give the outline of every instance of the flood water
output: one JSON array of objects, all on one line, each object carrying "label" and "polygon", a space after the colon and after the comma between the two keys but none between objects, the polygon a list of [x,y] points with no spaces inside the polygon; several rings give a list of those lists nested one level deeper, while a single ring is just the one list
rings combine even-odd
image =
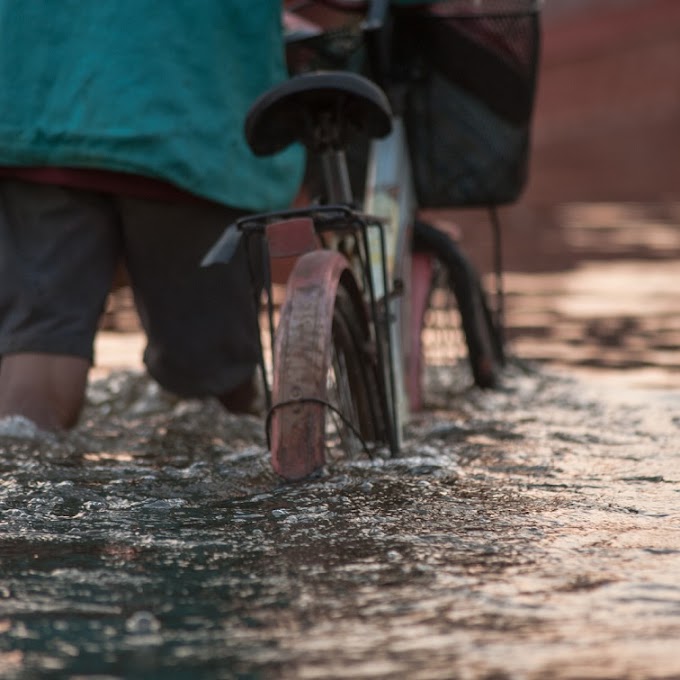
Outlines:
[{"label": "flood water", "polygon": [[[25,420],[0,422],[0,678],[244,678],[643,679],[680,678],[680,376],[677,278],[680,236],[672,222],[636,209],[586,215],[574,207],[563,215],[563,238],[578,256],[569,264],[521,268],[511,261],[507,279],[509,331],[513,356],[500,389],[488,393],[457,386],[436,395],[431,409],[413,419],[402,454],[396,459],[337,460],[318,477],[300,484],[282,484],[269,469],[262,419],[226,415],[213,404],[170,400],[136,370],[96,371],[83,424],[67,436],[37,434]],[[655,231],[653,247],[629,240]]]}]

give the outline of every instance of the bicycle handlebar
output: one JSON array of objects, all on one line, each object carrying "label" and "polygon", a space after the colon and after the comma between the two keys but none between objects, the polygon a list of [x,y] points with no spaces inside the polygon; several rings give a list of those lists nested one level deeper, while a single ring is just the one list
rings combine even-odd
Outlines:
[{"label": "bicycle handlebar", "polygon": [[[316,5],[343,12],[361,13],[365,15],[360,24],[366,46],[368,59],[373,79],[380,85],[384,87],[386,83],[386,75],[389,71],[389,44],[383,29],[387,23],[390,9],[390,0],[303,0],[293,7],[294,3],[288,5],[289,9],[283,13],[288,17],[294,16],[297,10],[311,6]],[[295,38],[289,36],[288,44],[292,44],[296,39],[300,41],[321,35],[324,29],[320,26],[311,25],[299,27]]]}]

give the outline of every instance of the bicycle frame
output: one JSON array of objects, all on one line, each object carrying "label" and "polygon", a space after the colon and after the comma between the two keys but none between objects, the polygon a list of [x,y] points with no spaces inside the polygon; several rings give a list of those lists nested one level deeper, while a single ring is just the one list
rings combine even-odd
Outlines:
[{"label": "bicycle frame", "polygon": [[[368,229],[366,250],[371,282],[369,297],[383,304],[388,322],[387,357],[384,363],[387,399],[393,422],[391,427],[395,452],[401,448],[404,426],[408,419],[410,408],[406,376],[410,359],[411,339],[409,335],[410,321],[409,305],[403,302],[410,297],[411,282],[410,278],[412,230],[416,209],[416,201],[404,126],[400,118],[394,115],[392,131],[386,138],[371,141],[365,187],[364,212],[380,219],[381,229]],[[331,200],[349,204],[353,201],[344,153],[326,155],[322,160],[326,189]]]},{"label": "bicycle frame", "polygon": [[[389,325],[387,380],[389,405],[394,419],[394,436],[397,450],[401,445],[403,428],[410,411],[409,396],[412,380],[407,380],[406,375],[409,371],[411,345],[409,305],[402,302],[411,295],[411,250],[413,223],[416,215],[417,205],[405,130],[401,116],[392,114],[392,130],[387,137],[371,140],[364,190],[363,210],[366,214],[378,217],[384,226],[382,231],[373,230],[369,232],[369,263],[372,286],[371,295],[384,302]],[[331,7],[346,11],[361,9],[367,10],[362,27],[365,42],[372,55],[373,69],[379,74],[386,72],[380,41],[381,32],[389,11],[389,0],[375,0],[363,3],[327,3]],[[323,155],[322,165],[327,195],[331,203],[353,204],[353,200],[344,152]],[[420,399],[411,394],[411,400]]]},{"label": "bicycle frame", "polygon": [[[370,453],[367,443],[388,444],[393,456],[401,449],[403,429],[411,411],[421,408],[423,379],[423,334],[435,288],[445,287],[455,300],[437,294],[439,309],[457,305],[475,385],[493,388],[504,356],[482,286],[471,264],[447,233],[417,219],[417,202],[405,127],[400,115],[408,84],[386,67],[388,30],[382,31],[389,4],[386,0],[373,0],[368,18],[361,24],[375,82],[346,70],[317,71],[293,78],[264,93],[252,106],[246,122],[246,138],[255,155],[271,155],[298,141],[320,156],[325,192],[323,204],[246,217],[231,225],[203,260],[204,265],[230,260],[243,237],[262,236],[266,245],[263,269],[270,343],[273,390],[269,387],[267,357],[260,345],[261,369],[268,410],[266,430],[274,469],[288,480],[303,478],[324,464],[326,447],[334,449],[339,438],[341,450],[356,451],[357,441]],[[345,149],[356,130],[371,139],[361,210],[354,203]],[[273,284],[286,284],[286,297],[277,327],[273,296]],[[260,289],[256,289],[255,305],[260,309]]]},{"label": "bicycle frame", "polygon": [[[408,333],[410,322],[409,305],[402,302],[410,298],[411,284],[411,250],[413,222],[416,211],[416,200],[404,127],[400,118],[394,116],[392,131],[386,138],[371,141],[365,191],[365,211],[384,220],[386,248],[386,278],[383,271],[383,263],[376,257],[372,257],[370,263],[373,282],[377,297],[386,299],[388,307],[388,313],[392,321],[390,327],[392,354],[390,358],[390,376],[397,441],[400,447],[403,428],[409,413],[408,393],[405,380],[411,342]],[[391,289],[385,290],[382,283],[385,278],[393,284]],[[371,252],[377,254],[380,250],[375,240]]]},{"label": "bicycle frame", "polygon": [[[252,149],[260,155],[271,154],[297,140],[320,153],[327,204],[246,217],[229,227],[204,259],[204,264],[229,261],[243,236],[261,235],[266,243],[264,274],[274,387],[270,392],[265,355],[261,346],[261,367],[268,408],[267,429],[274,468],[287,479],[299,479],[323,464],[323,419],[326,409],[340,413],[328,400],[326,378],[335,341],[337,294],[351,306],[356,326],[364,329],[356,334],[354,361],[371,367],[379,399],[366,413],[380,414],[387,422],[377,430],[360,421],[359,428],[349,427],[366,447],[359,430],[367,430],[370,441],[387,442],[393,455],[399,451],[410,408],[409,398],[418,404],[419,395],[413,388],[420,338],[414,339],[410,313],[413,303],[419,326],[429,291],[418,285],[413,300],[411,287],[413,230],[417,206],[404,124],[375,83],[352,73],[333,75],[318,73],[295,79],[263,95],[250,112],[245,132]],[[365,130],[371,140],[362,211],[355,209],[343,145],[353,124]],[[275,326],[272,284],[287,284],[286,302],[277,334]],[[379,35],[372,33],[374,47],[378,46]],[[341,313],[338,328],[344,327]],[[375,31],[375,21],[368,28]]]},{"label": "bicycle frame", "polygon": [[[367,251],[372,287],[371,295],[386,305],[386,314],[389,322],[388,362],[386,380],[388,384],[388,403],[394,419],[393,430],[396,449],[401,448],[402,432],[410,411],[407,384],[405,376],[410,359],[409,352],[411,341],[408,331],[410,327],[409,305],[402,302],[410,295],[410,278],[412,229],[417,206],[405,131],[402,120],[396,114],[392,119],[392,131],[384,138],[371,141],[366,177],[363,209],[366,214],[380,218],[383,228],[369,230]],[[344,151],[325,153],[322,158],[322,166],[327,194],[331,203],[353,204],[353,199]]]},{"label": "bicycle frame", "polygon": [[[408,304],[403,304],[410,292],[410,249],[416,204],[404,127],[398,117],[392,116],[392,131],[383,139],[371,141],[363,213],[349,207],[354,204],[344,151],[334,148],[325,150],[321,157],[325,189],[330,205],[248,217],[238,221],[233,229],[227,229],[204,260],[204,264],[229,260],[235,251],[242,235],[262,234],[267,245],[264,270],[267,295],[269,335],[272,348],[276,345],[272,284],[278,283],[311,288],[325,285],[318,274],[307,281],[296,263],[311,253],[329,248],[345,252],[347,267],[359,281],[363,299],[356,302],[368,311],[382,382],[381,387],[390,449],[394,455],[400,450],[403,429],[409,410],[405,379],[407,355],[410,344]],[[280,404],[272,404],[264,356],[262,352],[261,368],[270,415]],[[334,291],[332,284],[327,291],[319,290],[318,295],[327,295],[328,304],[332,306]],[[380,20],[374,18],[367,30],[375,32]],[[343,267],[335,260],[336,281]],[[354,246],[347,247],[347,239],[354,240]]]}]

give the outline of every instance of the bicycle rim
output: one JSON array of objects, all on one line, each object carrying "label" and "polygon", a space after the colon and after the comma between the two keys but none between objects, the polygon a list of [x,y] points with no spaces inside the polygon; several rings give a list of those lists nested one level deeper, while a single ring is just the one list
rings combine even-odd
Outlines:
[{"label": "bicycle rim", "polygon": [[330,406],[326,409],[326,453],[331,456],[348,455],[355,456],[363,452],[373,443],[382,439],[383,421],[377,390],[377,374],[371,353],[367,351],[367,340],[364,334],[351,298],[341,283],[337,292],[333,314],[331,362],[327,378],[327,398]]}]

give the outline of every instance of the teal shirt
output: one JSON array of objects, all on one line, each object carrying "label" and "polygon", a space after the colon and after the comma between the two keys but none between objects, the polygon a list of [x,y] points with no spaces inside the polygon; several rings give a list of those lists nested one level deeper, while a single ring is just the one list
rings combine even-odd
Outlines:
[{"label": "teal shirt", "polygon": [[280,21],[281,5],[275,0],[0,0],[0,165],[81,167],[98,168],[134,173],[168,181],[200,196],[243,209],[266,210],[288,206],[302,178],[303,151],[293,147],[273,158],[256,158],[248,148],[243,135],[244,118],[252,101],[271,85],[286,78]]}]

